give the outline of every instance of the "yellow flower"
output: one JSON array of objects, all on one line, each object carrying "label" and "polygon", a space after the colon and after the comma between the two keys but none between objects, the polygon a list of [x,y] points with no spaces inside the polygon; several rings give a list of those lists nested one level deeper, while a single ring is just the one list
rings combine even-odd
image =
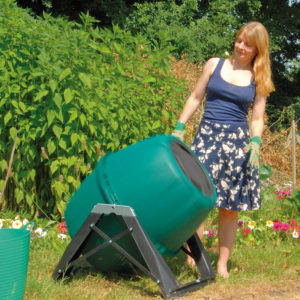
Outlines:
[{"label": "yellow flower", "polygon": [[22,226],[23,225],[21,221],[19,220],[15,220],[14,222],[13,220],[12,227],[12,228],[16,229],[20,229]]},{"label": "yellow flower", "polygon": [[269,227],[273,227],[274,225],[273,221],[269,220],[266,222],[266,226]]},{"label": "yellow flower", "polygon": [[254,221],[250,221],[248,224],[248,226],[251,230],[256,226],[256,222]]}]

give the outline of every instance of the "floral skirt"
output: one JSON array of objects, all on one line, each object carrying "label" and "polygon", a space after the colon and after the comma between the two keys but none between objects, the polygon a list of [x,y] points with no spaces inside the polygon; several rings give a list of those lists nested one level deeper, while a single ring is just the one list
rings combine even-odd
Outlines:
[{"label": "floral skirt", "polygon": [[221,208],[238,211],[253,210],[257,210],[261,207],[259,177],[258,170],[253,167],[249,164],[249,153],[245,153],[243,149],[249,142],[249,132],[248,125],[237,125],[217,123],[205,120],[202,120],[199,127],[192,144],[191,149],[196,155],[207,170],[216,188],[217,194],[217,200],[216,207]]}]

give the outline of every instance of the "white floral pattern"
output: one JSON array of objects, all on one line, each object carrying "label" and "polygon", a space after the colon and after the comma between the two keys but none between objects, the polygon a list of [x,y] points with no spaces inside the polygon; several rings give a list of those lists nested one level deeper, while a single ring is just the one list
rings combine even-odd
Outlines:
[{"label": "white floral pattern", "polygon": [[248,162],[249,158],[249,154],[244,152],[243,149],[249,142],[249,130],[247,125],[237,125],[217,123],[205,120],[202,120],[191,147],[192,150],[207,169],[215,185],[217,193],[217,207],[226,209],[242,211],[259,209],[261,205],[259,178],[258,170],[250,166]]}]

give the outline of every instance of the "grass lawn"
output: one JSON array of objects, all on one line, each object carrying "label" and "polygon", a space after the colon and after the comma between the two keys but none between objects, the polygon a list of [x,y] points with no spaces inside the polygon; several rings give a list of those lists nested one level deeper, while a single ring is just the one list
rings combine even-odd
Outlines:
[{"label": "grass lawn", "polygon": [[[267,241],[263,247],[235,246],[230,263],[230,277],[227,281],[217,276],[216,282],[189,294],[181,299],[276,299],[277,293],[283,299],[300,299],[300,244],[296,243],[293,248],[289,243],[283,243],[276,247]],[[62,252],[58,249],[54,249],[50,244],[48,248],[43,240],[42,246],[36,245],[31,247],[25,299],[108,299],[157,299],[161,298],[160,290],[155,282],[140,272],[129,276],[118,274],[103,274],[85,270],[79,270],[70,282],[64,281],[54,282],[51,277],[56,265],[61,257]],[[182,253],[167,262],[178,279],[183,283],[193,280],[199,276],[197,270],[192,270],[185,265],[185,258]],[[217,255],[213,250],[208,251],[213,267],[215,267]],[[246,298],[251,296],[255,294],[255,298]],[[289,298],[290,294],[295,298]]]},{"label": "grass lawn", "polygon": [[[230,278],[226,280],[220,277],[216,277],[216,282],[188,294],[180,299],[199,299],[212,300],[231,299],[241,300],[254,299],[300,299],[300,238],[292,234],[300,231],[300,219],[294,204],[299,194],[290,198],[282,193],[278,193],[273,185],[265,185],[262,194],[262,209],[258,211],[252,211],[239,214],[240,220],[237,234],[229,265]],[[58,222],[41,219],[34,219],[35,226],[30,244],[30,253],[25,296],[24,300],[59,299],[70,299],[75,300],[88,299],[92,300],[101,299],[109,300],[114,299],[162,299],[161,293],[157,284],[149,277],[140,271],[125,275],[115,273],[103,274],[92,270],[80,269],[69,282],[65,279],[57,282],[53,282],[52,275],[66,248],[71,240],[69,236],[65,239],[58,239]],[[216,269],[216,263],[218,255],[216,251],[217,211],[213,210],[205,221],[206,233],[203,239],[204,246],[207,251],[214,269]],[[185,254],[182,252],[166,261],[178,280],[183,284],[199,278],[198,271],[189,267],[185,264]],[[1,212],[0,219],[15,219],[16,212]],[[39,226],[48,234],[38,239],[35,231]],[[21,219],[25,217],[30,220],[30,215],[20,213]]]}]

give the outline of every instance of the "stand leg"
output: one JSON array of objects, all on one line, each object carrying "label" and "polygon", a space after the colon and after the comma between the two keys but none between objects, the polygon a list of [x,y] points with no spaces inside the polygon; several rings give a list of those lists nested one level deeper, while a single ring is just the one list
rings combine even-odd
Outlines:
[{"label": "stand leg", "polygon": [[[128,206],[101,204],[97,204],[67,248],[52,276],[55,281],[65,276],[69,276],[75,264],[81,260],[100,251],[109,245],[113,247],[138,268],[144,272],[154,280],[159,286],[164,298],[175,298],[180,297],[191,291],[196,290],[214,280],[215,276],[208,257],[200,240],[195,233],[187,242],[191,251],[190,255],[194,258],[201,276],[200,279],[193,281],[183,285],[178,281],[165,261],[141,226],[132,208]],[[112,213],[123,218],[127,228],[122,232],[111,238],[101,230],[101,219]],[[118,239],[127,234],[131,235],[143,258],[147,267],[142,265],[123,248],[117,243]],[[85,246],[92,232],[97,233],[105,242],[86,253],[80,257]]]},{"label": "stand leg", "polygon": [[201,241],[196,233],[187,241],[187,243],[190,249],[192,256],[194,259],[198,269],[201,276],[201,281],[208,280],[214,280],[215,278],[215,273],[211,265],[210,259],[209,258],[203,246]]},{"label": "stand leg", "polygon": [[92,226],[98,222],[102,216],[102,215],[91,213],[83,224],[78,232],[75,237],[74,237],[65,251],[63,255],[52,276],[54,280],[58,280],[65,276],[69,276],[72,270],[73,266],[69,265],[80,256],[84,247],[85,246],[92,231]]}]

